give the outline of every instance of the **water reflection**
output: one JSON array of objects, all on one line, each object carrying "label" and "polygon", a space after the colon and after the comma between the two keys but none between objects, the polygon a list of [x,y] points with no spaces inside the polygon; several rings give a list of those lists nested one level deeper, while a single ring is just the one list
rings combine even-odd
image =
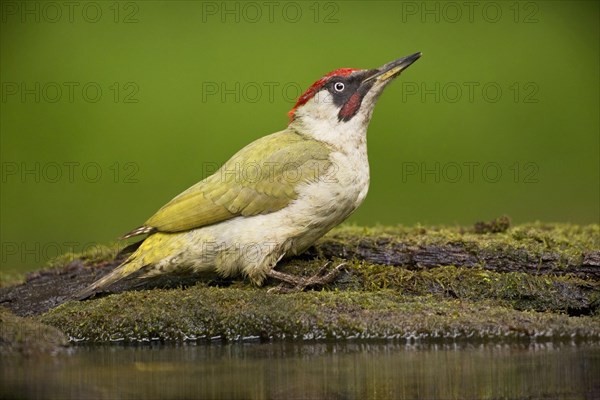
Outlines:
[{"label": "water reflection", "polygon": [[246,343],[242,344],[210,345],[83,346],[74,348],[70,353],[53,358],[21,360],[5,358],[2,362],[0,397],[4,398],[153,399],[163,398],[264,399],[444,399],[594,398],[600,394],[600,348],[597,344],[573,345],[562,344],[462,345],[411,345],[383,343],[328,343],[312,344],[274,343]]}]

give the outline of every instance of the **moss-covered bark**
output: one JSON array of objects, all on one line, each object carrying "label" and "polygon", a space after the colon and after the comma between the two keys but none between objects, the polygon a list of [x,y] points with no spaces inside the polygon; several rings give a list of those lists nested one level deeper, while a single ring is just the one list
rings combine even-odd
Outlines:
[{"label": "moss-covered bark", "polygon": [[282,263],[277,268],[285,272],[307,276],[314,274],[328,261],[347,264],[337,280],[321,290],[287,294],[267,293],[268,289],[279,283],[270,281],[263,288],[254,288],[244,279],[197,283],[194,277],[146,282],[142,288],[159,287],[151,290],[131,291],[131,281],[112,287],[115,294],[83,302],[68,301],[69,296],[118,265],[115,247],[99,249],[90,254],[75,255],[55,261],[51,268],[30,276],[25,283],[0,289],[0,302],[17,314],[34,316],[43,323],[58,327],[74,339],[101,342],[113,340],[141,341],[145,340],[226,339],[258,338],[262,339],[435,338],[502,340],[509,338],[600,338],[600,229],[598,225],[589,226],[528,224],[509,228],[501,220],[471,228],[393,227],[366,228],[349,226],[337,228],[302,256]]},{"label": "moss-covered bark", "polygon": [[0,307],[0,354],[4,356],[13,355],[25,356],[29,357],[47,354],[53,354],[61,350],[67,345],[68,341],[67,336],[55,327],[46,325],[32,319],[17,317],[4,308]]},{"label": "moss-covered bark", "polygon": [[497,232],[490,233],[478,227],[480,223],[473,229],[417,227],[389,227],[367,228],[349,226],[340,228],[322,240],[313,251],[327,258],[335,256],[350,259],[355,258],[375,264],[396,265],[412,269],[433,268],[440,266],[451,265],[470,267],[478,267],[499,272],[522,272],[540,274],[571,274],[585,278],[600,279],[600,231],[598,225],[581,226],[566,224],[527,224]]},{"label": "moss-covered bark", "polygon": [[128,292],[85,303],[67,303],[40,317],[43,323],[62,327],[75,339],[95,342],[160,340],[177,341],[188,339],[222,340],[263,339],[317,340],[322,339],[389,339],[414,338],[492,340],[531,337],[542,339],[600,339],[600,322],[598,318],[586,317],[571,318],[566,315],[515,310],[488,301],[476,302],[443,299],[435,296],[405,297],[392,290],[379,290],[375,292],[340,291],[315,291],[281,295],[254,288],[220,288],[198,285],[186,290],[177,289]]}]

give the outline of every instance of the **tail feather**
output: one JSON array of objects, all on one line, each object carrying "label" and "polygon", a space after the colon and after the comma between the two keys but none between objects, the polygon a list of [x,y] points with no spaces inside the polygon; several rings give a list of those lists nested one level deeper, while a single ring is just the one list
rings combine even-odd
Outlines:
[{"label": "tail feather", "polygon": [[140,269],[140,266],[136,266],[135,260],[130,257],[129,259],[124,262],[114,270],[107,275],[96,281],[84,289],[80,291],[73,296],[73,300],[84,300],[92,296],[102,290],[112,285],[118,281],[130,275]]}]

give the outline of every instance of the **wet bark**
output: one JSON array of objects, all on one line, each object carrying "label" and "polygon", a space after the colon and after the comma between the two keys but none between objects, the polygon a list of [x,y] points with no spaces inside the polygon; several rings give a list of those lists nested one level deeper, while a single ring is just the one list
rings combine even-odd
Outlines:
[{"label": "wet bark", "polygon": [[466,267],[479,267],[497,272],[523,272],[533,274],[549,274],[562,275],[571,274],[581,278],[594,279],[600,279],[600,251],[596,250],[582,252],[580,257],[575,260],[569,259],[558,253],[550,251],[539,253],[520,248],[507,247],[503,249],[490,250],[477,247],[472,244],[458,243],[418,245],[419,244],[397,242],[388,238],[361,238],[352,243],[342,243],[334,239],[323,240],[319,245],[308,250],[308,254],[329,258],[336,257],[349,260],[356,259],[370,263],[397,266],[412,269],[432,268],[450,265]]}]

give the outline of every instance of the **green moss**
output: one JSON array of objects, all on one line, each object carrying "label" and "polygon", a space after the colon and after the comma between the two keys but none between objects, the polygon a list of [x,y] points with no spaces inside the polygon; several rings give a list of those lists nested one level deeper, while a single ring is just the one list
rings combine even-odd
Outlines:
[{"label": "green moss", "polygon": [[[72,264],[77,263],[86,266],[100,266],[107,262],[114,262],[115,257],[125,246],[119,243],[112,243],[108,245],[97,245],[89,247],[82,252],[69,252],[53,258],[46,263],[45,267],[33,273],[34,274],[44,271],[59,270]],[[28,276],[32,273],[16,271],[0,271],[0,288],[12,286],[20,284],[26,281]]]},{"label": "green moss", "polygon": [[26,273],[17,271],[10,271],[8,272],[4,271],[0,271],[0,288],[16,285],[20,284],[24,282],[26,278]]},{"label": "green moss", "polygon": [[[582,226],[567,224],[553,224],[532,223],[521,225],[494,233],[478,233],[472,228],[467,229],[460,227],[425,227],[421,226],[409,227],[398,226],[394,227],[381,226],[368,228],[347,225],[335,229],[316,244],[317,253],[323,255],[335,253],[340,256],[344,253],[354,255],[367,254],[374,249],[378,256],[389,254],[407,253],[412,249],[420,250],[435,247],[448,250],[450,256],[456,251],[472,256],[468,261],[473,262],[479,260],[482,266],[487,266],[486,262],[495,262],[495,267],[501,267],[503,260],[509,260],[513,263],[522,263],[524,268],[535,268],[536,265],[549,267],[554,270],[568,272],[581,264],[584,253],[600,251],[600,224]],[[383,265],[387,262],[377,262]]]},{"label": "green moss", "polygon": [[341,339],[438,338],[496,340],[524,337],[554,338],[600,338],[600,319],[596,317],[571,318],[565,315],[513,310],[486,302],[475,303],[458,300],[441,300],[433,296],[406,297],[388,289],[372,293],[345,291],[304,292],[285,295],[271,294],[261,289],[240,289],[207,287],[199,285],[185,290],[156,290],[123,293],[88,302],[70,302],[52,310],[40,318],[41,322],[59,327],[74,339],[98,342],[114,341],[177,340],[208,340],[279,339],[302,340]]},{"label": "green moss", "polygon": [[[411,227],[399,226],[386,226],[362,227],[346,224],[334,229],[317,243],[316,249],[326,244],[334,244],[342,248],[355,248],[375,243],[383,249],[399,246],[459,245],[476,253],[484,252],[493,253],[509,253],[518,255],[520,250],[523,255],[541,255],[549,252],[558,253],[562,265],[580,263],[583,251],[598,251],[600,247],[600,225],[586,225],[529,223],[502,230],[500,232],[476,233],[478,228],[468,229],[461,227],[426,227],[419,225]],[[81,261],[86,265],[96,265],[113,260],[115,256],[125,245],[121,243],[113,243],[108,245],[99,245],[92,247],[81,253],[68,253],[57,257],[48,263],[48,268],[60,268],[74,261]],[[492,226],[503,222],[491,221]],[[10,277],[6,277],[7,282],[11,282]],[[323,264],[328,260],[322,259]]]},{"label": "green moss", "polygon": [[112,243],[108,245],[102,245],[98,244],[85,249],[84,251],[79,253],[71,252],[63,254],[52,259],[47,264],[47,268],[58,268],[63,267],[75,261],[81,262],[85,265],[97,265],[106,262],[110,262],[114,260],[119,251],[123,250],[124,245],[120,243]]},{"label": "green moss", "polygon": [[[43,271],[58,270],[63,268],[73,263],[79,263],[86,266],[101,265],[106,262],[112,262],[117,254],[124,246],[118,243],[113,243],[108,245],[98,245],[92,246],[81,252],[69,252],[53,258],[46,263],[45,267],[35,272],[38,273]],[[29,273],[25,272],[13,271],[8,272],[0,271],[0,288],[16,285],[25,282]]]},{"label": "green moss", "polygon": [[[496,340],[522,337],[533,338],[598,337],[600,333],[600,283],[592,268],[579,272],[585,252],[598,252],[600,245],[600,227],[534,223],[521,225],[503,230],[494,224],[481,228],[441,227],[338,227],[320,241],[305,255],[280,263],[277,269],[299,276],[312,276],[329,263],[328,268],[344,262],[344,270],[337,280],[320,291],[285,294],[268,293],[268,289],[278,283],[269,281],[265,287],[256,288],[243,278],[199,284],[186,289],[131,291],[83,302],[70,302],[53,309],[39,317],[41,322],[63,329],[72,339],[99,342],[119,340],[133,341],[205,339],[239,340],[245,338],[306,340],[336,338],[470,338]],[[53,261],[52,267],[69,273],[44,276],[45,287],[54,290],[52,295],[67,298],[73,285],[72,273],[84,276],[93,268],[113,262],[118,246],[106,246],[78,255],[70,255]],[[430,263],[426,269],[411,257],[423,251],[445,252],[458,261],[453,265]],[[53,305],[61,302],[38,297],[40,285],[30,284],[37,297],[25,290],[4,292]],[[549,261],[551,265],[540,274],[537,266]],[[65,288],[58,290],[54,284],[60,278]],[[512,263],[511,268],[502,269],[505,259]],[[20,307],[23,313],[32,307],[25,304]],[[76,263],[85,268],[68,269]],[[375,250],[375,256],[364,257]],[[388,259],[388,252],[397,259]]]},{"label": "green moss", "polygon": [[579,314],[593,314],[599,312],[600,283],[593,280],[586,280],[572,276],[534,275],[520,272],[508,273],[499,273],[479,268],[470,268],[449,266],[423,270],[410,270],[399,267],[355,263],[348,266],[351,273],[355,278],[352,285],[355,289],[360,288],[365,291],[375,291],[381,289],[391,289],[408,296],[435,295],[442,298],[455,298],[472,301],[487,300],[496,300],[499,304],[520,310],[552,311]]},{"label": "green moss", "polygon": [[55,353],[63,348],[68,342],[67,337],[60,331],[56,328],[38,322],[32,319],[17,317],[4,308],[0,307],[0,355],[15,354],[27,356],[35,356],[43,354]]},{"label": "green moss", "polygon": [[493,220],[489,222],[478,222],[474,224],[474,232],[479,234],[488,233],[496,233],[505,232],[509,228],[510,224],[510,218],[507,216],[503,216]]},{"label": "green moss", "polygon": [[519,225],[500,232],[479,234],[473,229],[466,229],[460,226],[452,227],[426,227],[418,225],[413,227],[397,226],[377,226],[369,228],[350,225],[343,225],[331,231],[323,240],[333,240],[349,245],[356,245],[358,240],[371,239],[384,240],[391,244],[400,242],[418,245],[438,245],[452,243],[470,243],[479,248],[484,248],[491,245],[500,245],[515,248],[522,248],[528,251],[539,252],[544,250],[549,251],[572,253],[600,249],[600,225],[594,224],[584,226],[569,224],[545,224],[540,222]]}]

